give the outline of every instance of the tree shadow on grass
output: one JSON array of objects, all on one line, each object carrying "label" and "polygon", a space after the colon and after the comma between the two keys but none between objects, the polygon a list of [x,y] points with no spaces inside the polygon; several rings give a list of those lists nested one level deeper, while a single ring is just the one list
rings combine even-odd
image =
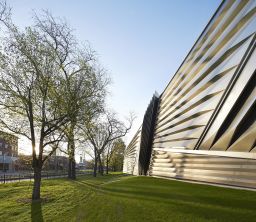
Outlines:
[{"label": "tree shadow on grass", "polygon": [[[111,197],[117,197],[119,200],[123,198],[132,200],[141,201],[146,201],[147,203],[151,202],[153,206],[157,206],[157,203],[160,203],[166,206],[167,208],[172,210],[183,215],[189,215],[194,217],[195,219],[202,220],[212,219],[218,221],[238,221],[253,221],[256,215],[252,207],[255,206],[255,200],[241,200],[240,203],[232,203],[237,200],[231,196],[227,195],[228,200],[224,200],[219,197],[209,196],[191,195],[187,194],[184,190],[184,194],[180,193],[169,193],[161,192],[161,190],[146,190],[146,187],[144,190],[134,189],[126,189],[124,190],[116,188],[104,187],[103,191],[108,192]],[[253,204],[253,206],[249,205]]]},{"label": "tree shadow on grass", "polygon": [[40,200],[38,201],[33,201],[31,204],[31,222],[43,222],[44,220],[43,221],[42,208],[42,201]]},{"label": "tree shadow on grass", "polygon": [[96,178],[90,178],[87,180],[74,180],[73,182],[77,183],[81,185],[84,185],[93,189],[100,190],[102,190],[102,186],[106,184],[119,181],[119,179],[123,177],[128,176],[127,174],[116,174],[116,175],[109,177],[106,175],[98,177],[99,178],[105,178],[104,180],[100,180],[95,183],[93,179],[98,179]]}]

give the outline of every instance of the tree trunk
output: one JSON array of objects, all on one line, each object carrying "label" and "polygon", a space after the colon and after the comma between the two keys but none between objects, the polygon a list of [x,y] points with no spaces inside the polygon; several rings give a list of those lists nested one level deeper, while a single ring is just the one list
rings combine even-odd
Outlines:
[{"label": "tree trunk", "polygon": [[100,161],[98,156],[98,161],[97,166],[98,164],[98,169],[97,170],[99,174],[101,173],[100,168]]},{"label": "tree trunk", "polygon": [[34,180],[33,189],[32,196],[32,200],[38,200],[40,199],[40,195],[41,181],[41,168],[39,166],[35,166],[34,169]]},{"label": "tree trunk", "polygon": [[76,165],[75,156],[72,160],[71,164],[72,168],[71,171],[72,169],[71,173],[72,171],[72,178],[71,179],[75,180],[76,178]]},{"label": "tree trunk", "polygon": [[109,170],[109,158],[107,156],[106,165],[106,174],[108,174]]},{"label": "tree trunk", "polygon": [[75,170],[76,164],[75,159],[74,150],[71,150],[69,156],[69,161],[68,174],[68,178],[71,179],[75,180],[76,178],[76,168]]},{"label": "tree trunk", "polygon": [[93,176],[96,177],[97,175],[97,161],[98,163],[97,153],[95,149],[94,152],[94,169]]},{"label": "tree trunk", "polygon": [[99,163],[99,172],[103,177],[104,171],[103,165],[102,162],[101,157],[102,156],[98,155]]},{"label": "tree trunk", "polygon": [[75,180],[76,178],[76,171],[75,166],[76,168],[75,155],[75,149],[74,134],[72,133],[70,133],[68,142],[69,158],[69,163],[68,174],[68,178],[71,179]]}]

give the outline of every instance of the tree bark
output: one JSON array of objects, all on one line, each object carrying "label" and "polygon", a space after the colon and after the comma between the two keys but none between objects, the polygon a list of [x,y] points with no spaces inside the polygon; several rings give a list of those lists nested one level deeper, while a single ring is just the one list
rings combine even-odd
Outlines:
[{"label": "tree bark", "polygon": [[94,153],[94,167],[93,176],[96,177],[97,175],[97,166],[98,160],[97,155],[98,157],[97,152],[95,148]]},{"label": "tree bark", "polygon": [[103,164],[101,158],[100,154],[99,156],[98,154],[99,166],[99,172],[103,177],[104,171]]},{"label": "tree bark", "polygon": [[34,169],[34,180],[33,189],[32,196],[32,200],[38,200],[40,199],[40,195],[41,181],[41,168],[39,166],[35,166]]},{"label": "tree bark", "polygon": [[68,178],[71,179],[75,180],[76,178],[76,171],[75,166],[76,168],[75,156],[74,149],[71,149],[69,155],[69,163],[68,174]]},{"label": "tree bark", "polygon": [[97,170],[100,175],[100,161],[98,157],[98,162],[97,163],[98,169]]},{"label": "tree bark", "polygon": [[69,160],[68,177],[70,179],[75,180],[76,178],[76,171],[75,166],[76,168],[75,155],[75,140],[74,131],[76,123],[74,120],[71,125],[68,134],[68,144]]},{"label": "tree bark", "polygon": [[75,166],[76,168],[75,155],[75,144],[73,131],[72,131],[69,136],[68,143],[69,159],[68,177],[70,179],[71,179],[75,180],[76,178],[76,171]]},{"label": "tree bark", "polygon": [[111,156],[111,155],[109,148],[107,153],[106,160],[106,174],[110,173],[109,172],[109,164]]},{"label": "tree bark", "polygon": [[106,174],[108,174],[109,170],[109,161],[107,157],[106,166]]}]

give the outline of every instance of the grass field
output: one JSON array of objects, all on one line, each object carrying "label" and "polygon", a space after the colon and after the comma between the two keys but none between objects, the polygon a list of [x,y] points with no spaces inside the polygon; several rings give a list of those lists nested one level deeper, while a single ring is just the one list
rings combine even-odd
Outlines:
[{"label": "grass field", "polygon": [[137,177],[125,176],[118,174],[100,177],[95,179],[90,176],[79,177],[77,181],[71,181],[67,179],[59,179],[43,180],[42,185],[42,195],[43,201],[31,204],[29,199],[31,192],[31,184],[27,182],[0,185],[0,221],[6,222],[13,221],[33,221],[37,222],[44,221],[90,221],[95,222],[100,221],[104,222],[121,221],[174,221],[181,221],[179,222],[193,221],[197,222],[204,221],[223,221],[227,222],[234,221],[244,222],[256,221],[256,192],[250,191],[239,190],[188,183],[148,177]]}]

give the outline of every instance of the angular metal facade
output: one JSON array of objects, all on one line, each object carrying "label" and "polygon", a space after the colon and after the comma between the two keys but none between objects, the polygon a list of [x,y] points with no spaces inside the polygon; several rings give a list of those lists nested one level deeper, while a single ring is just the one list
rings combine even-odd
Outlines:
[{"label": "angular metal facade", "polygon": [[152,151],[152,144],[154,133],[155,124],[156,120],[158,107],[159,101],[158,95],[155,94],[152,98],[144,116],[141,133],[140,151],[139,154],[139,174],[142,175],[147,175],[147,174],[149,167]]},{"label": "angular metal facade", "polygon": [[141,126],[134,136],[130,143],[127,147],[124,153],[123,172],[126,173],[135,175],[139,175],[138,168],[139,161],[138,163],[138,161],[140,149],[141,133]]},{"label": "angular metal facade", "polygon": [[228,0],[223,1],[174,76],[160,96],[156,120],[153,129],[153,139],[147,144],[153,144],[146,149],[152,149],[150,167],[148,171],[148,175],[172,177],[252,187],[256,187],[256,70],[256,52],[255,48],[256,42],[256,0]]}]

